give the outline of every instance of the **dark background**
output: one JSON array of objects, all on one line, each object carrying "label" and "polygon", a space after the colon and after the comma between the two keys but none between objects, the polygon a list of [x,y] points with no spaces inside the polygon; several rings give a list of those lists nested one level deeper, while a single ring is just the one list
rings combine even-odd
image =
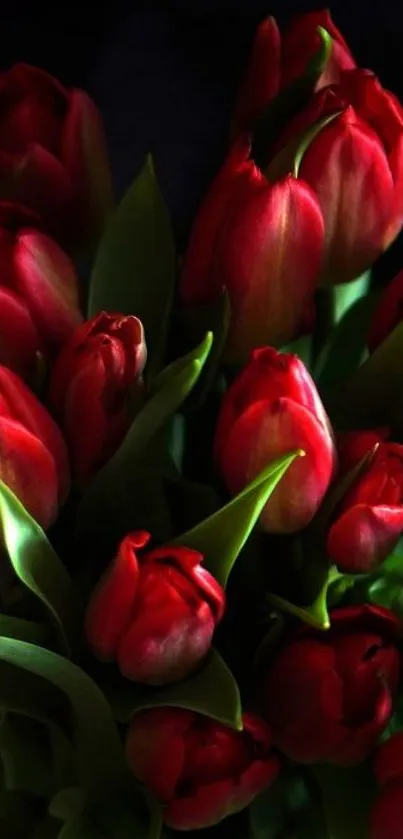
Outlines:
[{"label": "dark background", "polygon": [[[25,0],[0,13],[1,65],[5,69],[17,60],[36,64],[52,72],[68,85],[83,86],[93,95],[104,116],[117,195],[129,184],[148,149],[153,152],[162,190],[172,214],[178,242],[183,245],[193,216],[207,183],[218,167],[226,148],[229,113],[257,23],[267,14],[274,14],[281,24],[295,14],[322,7],[323,3],[288,0],[143,0],[109,0],[96,9],[92,4],[35,2]],[[403,7],[398,0],[336,0],[331,5],[332,16],[345,35],[359,64],[372,68],[385,84],[403,99]],[[403,246],[399,242],[384,261],[388,275],[403,262]]]}]

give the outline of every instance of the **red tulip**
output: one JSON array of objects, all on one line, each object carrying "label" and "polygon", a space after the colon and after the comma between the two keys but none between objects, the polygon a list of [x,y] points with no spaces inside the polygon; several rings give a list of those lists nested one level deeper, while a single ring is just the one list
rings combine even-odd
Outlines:
[{"label": "red tulip", "polygon": [[303,137],[316,125],[318,130],[311,139],[299,165],[298,177],[311,187],[318,199],[324,216],[326,261],[323,280],[327,282],[338,283],[351,280],[363,273],[388,246],[400,230],[403,219],[403,111],[397,99],[389,92],[383,89],[374,75],[367,70],[352,70],[341,73],[339,84],[320,90],[306,108],[289,124],[269,156],[284,149],[289,144],[291,159]]},{"label": "red tulip", "polygon": [[73,469],[78,482],[82,487],[117,449],[127,431],[130,420],[127,408],[127,400],[130,390],[137,389],[141,395],[143,388],[142,374],[146,359],[146,348],[142,324],[136,317],[102,312],[78,327],[64,347],[53,368],[50,389],[50,402],[64,430],[71,455]]},{"label": "red tulip", "polygon": [[227,361],[245,360],[250,350],[264,343],[281,344],[297,334],[312,306],[312,300],[321,266],[323,246],[323,220],[316,200],[310,188],[291,175],[270,184],[250,158],[248,142],[244,138],[236,144],[206,197],[193,228],[183,269],[180,291],[184,305],[189,307],[214,301],[225,286],[229,294],[231,309],[231,322],[226,351]]},{"label": "red tulip", "polygon": [[267,503],[261,516],[262,527],[269,532],[287,533],[299,530],[306,526],[317,511],[334,473],[336,458],[332,432],[324,409],[310,375],[298,357],[278,352],[272,348],[267,347],[254,351],[250,361],[231,385],[224,397],[216,431],[214,451],[218,469],[232,495],[236,494],[269,463],[282,455],[299,448],[305,452],[305,457],[299,458],[293,463]]},{"label": "red tulip", "polygon": [[355,68],[355,63],[347,44],[340,32],[334,24],[327,8],[307,13],[294,18],[285,33],[281,36],[274,18],[268,17],[259,26],[254,40],[251,57],[239,94],[235,108],[233,129],[235,135],[254,127],[256,120],[273,97],[283,88],[301,76],[320,45],[318,26],[323,28],[332,36],[332,48],[328,62],[316,86],[316,90],[339,81],[341,71]]},{"label": "red tulip", "polygon": [[69,490],[70,480],[66,448],[58,428],[45,409],[19,377],[5,367],[0,366],[0,478],[14,492],[34,518],[46,529],[56,518],[59,507],[66,499]]},{"label": "red tulip", "polygon": [[141,712],[133,715],[126,742],[127,761],[135,776],[150,789],[163,805],[163,819],[167,825],[177,830],[191,830],[214,825],[229,815],[245,808],[258,793],[276,779],[280,764],[271,751],[271,736],[269,727],[253,713],[243,714],[243,731],[235,731],[213,720],[190,711],[176,708],[161,708]]},{"label": "red tulip", "polygon": [[277,654],[269,667],[265,688],[265,702],[266,716],[272,728],[274,744],[290,758],[302,763],[327,762],[343,766],[359,764],[372,750],[391,716],[398,686],[400,670],[400,656],[398,645],[400,629],[397,619],[389,610],[367,605],[357,607],[341,608],[331,614],[331,629],[325,633],[303,627]]},{"label": "red tulip", "polygon": [[389,284],[384,291],[378,304],[371,322],[368,334],[367,341],[369,351],[372,352],[378,347],[399,324],[403,318],[403,269],[396,276]]},{"label": "red tulip", "polygon": [[345,495],[337,512],[337,516],[330,528],[327,541],[327,548],[329,555],[339,568],[349,573],[370,572],[385,560],[395,546],[403,529],[403,446],[396,443],[386,442],[385,437],[389,433],[381,430],[377,432],[350,432],[339,437],[340,458],[342,471],[348,471],[359,464],[365,456],[377,445],[378,447],[369,465],[362,476],[357,478]]},{"label": "red tulip", "polygon": [[401,817],[403,810],[403,733],[398,733],[381,745],[375,755],[374,764],[375,775],[379,785],[383,788],[377,798],[371,813],[371,823],[369,839],[401,839]]},{"label": "red tulip", "polygon": [[22,208],[2,202],[0,206],[0,264],[1,274],[0,299],[0,360],[21,375],[28,378],[34,374],[40,353],[52,358],[82,319],[79,308],[78,278],[73,263],[52,239],[34,228],[38,219]]},{"label": "red tulip", "polygon": [[129,534],[121,543],[117,556],[99,583],[92,596],[87,610],[85,628],[88,643],[96,656],[105,661],[116,661],[124,677],[148,684],[160,685],[183,678],[198,666],[209,650],[216,625],[222,618],[225,601],[224,591],[207,570],[202,567],[202,555],[186,547],[162,547],[139,555],[139,550],[146,546],[151,537],[145,531]]},{"label": "red tulip", "polygon": [[94,241],[102,231],[111,200],[111,188],[102,127],[99,115],[91,99],[81,90],[68,91],[54,78],[42,70],[22,64],[18,64],[0,76],[0,189],[2,197],[30,207],[39,214],[50,231],[68,245],[82,247]]}]

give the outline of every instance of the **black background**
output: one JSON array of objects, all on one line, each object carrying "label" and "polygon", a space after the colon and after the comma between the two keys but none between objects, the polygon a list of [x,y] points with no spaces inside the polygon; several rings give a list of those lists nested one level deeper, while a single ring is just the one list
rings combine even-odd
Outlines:
[{"label": "black background", "polygon": [[[68,85],[82,86],[92,93],[104,117],[116,190],[118,197],[134,176],[148,150],[153,152],[163,193],[171,211],[179,245],[183,247],[191,221],[207,183],[218,167],[226,150],[229,113],[257,23],[267,14],[274,14],[282,24],[294,14],[322,7],[321,3],[286,0],[113,0],[96,5],[40,2],[25,0],[0,13],[1,50],[0,61],[4,70],[16,61],[25,61],[48,69]],[[346,37],[359,64],[373,69],[384,84],[403,99],[403,5],[397,0],[336,0],[330,5],[333,18]],[[403,244],[399,241],[381,264],[387,279],[403,262]]]}]

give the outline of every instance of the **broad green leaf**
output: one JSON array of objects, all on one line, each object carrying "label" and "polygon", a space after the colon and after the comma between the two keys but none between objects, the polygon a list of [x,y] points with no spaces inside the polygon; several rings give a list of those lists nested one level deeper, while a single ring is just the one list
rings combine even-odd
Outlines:
[{"label": "broad green leaf", "polygon": [[396,433],[401,433],[403,429],[403,366],[401,362],[403,350],[403,323],[400,323],[385,340],[349,378],[347,382],[337,388],[329,398],[328,405],[331,413],[340,428],[369,427],[387,425]]},{"label": "broad green leaf", "polygon": [[345,767],[341,768],[323,764],[311,768],[311,774],[320,789],[329,839],[368,839],[369,819],[369,811],[375,797],[375,784],[371,767],[366,764],[362,764],[355,768]]},{"label": "broad green leaf", "polygon": [[328,32],[321,27],[316,28],[320,39],[319,48],[308,63],[302,75],[282,90],[277,96],[272,99],[259,119],[255,129],[254,133],[251,156],[262,170],[268,165],[268,153],[276,140],[278,140],[284,128],[295,115],[306,105],[315,89],[318,80],[327,64],[332,48],[332,40]]},{"label": "broad green leaf", "polygon": [[47,798],[52,791],[53,785],[50,743],[46,726],[36,721],[14,713],[4,713],[0,725],[0,754],[3,765],[6,789],[30,793]]},{"label": "broad green leaf", "polygon": [[41,527],[37,524],[11,490],[0,480],[0,516],[3,541],[15,572],[20,581],[43,603],[56,630],[62,650],[68,655],[75,641],[81,618],[76,596],[70,577],[51,545]]},{"label": "broad green leaf", "polygon": [[158,366],[164,349],[169,313],[173,297],[175,282],[175,251],[170,219],[159,189],[150,155],[137,178],[127,192],[111,219],[97,253],[92,274],[89,299],[89,317],[102,310],[136,315],[143,322],[149,355],[148,369]]},{"label": "broad green leaf", "polygon": [[0,614],[0,636],[15,638],[35,644],[45,645],[49,638],[49,630],[44,624],[40,624],[33,621],[27,620],[9,615]]},{"label": "broad green leaf", "polygon": [[[203,342],[189,354],[173,363],[154,380],[151,397],[134,421],[118,451],[96,476],[84,497],[78,515],[78,538],[89,538],[92,534],[101,532],[109,543],[114,544],[130,530],[140,526],[145,514],[149,519],[149,514],[161,511],[162,523],[160,531],[169,529],[168,510],[162,486],[162,475],[165,453],[161,445],[161,433],[170,419],[187,397],[196,383],[210,351],[213,339],[212,334],[208,332]],[[143,520],[142,529],[147,526]]]},{"label": "broad green leaf", "polygon": [[319,356],[315,368],[315,378],[321,393],[326,401],[331,398],[332,389],[348,378],[367,357],[366,342],[366,337],[370,321],[377,299],[377,294],[370,293],[356,301],[343,315],[332,331]]},{"label": "broad green leaf", "polygon": [[231,672],[217,651],[213,650],[206,664],[186,679],[165,687],[152,689],[129,683],[123,679],[105,686],[105,690],[117,720],[121,723],[127,723],[133,713],[150,708],[169,706],[183,708],[201,713],[233,728],[242,730],[241,703],[238,686]]},{"label": "broad green leaf", "polygon": [[67,821],[77,817],[83,811],[87,796],[85,790],[78,786],[71,786],[60,789],[54,796],[50,802],[48,810],[50,815],[62,821]]},{"label": "broad green leaf", "polygon": [[[367,297],[371,287],[372,273],[370,268],[353,281],[334,286],[335,323],[337,324],[351,308],[354,305],[360,300]],[[373,305],[375,305],[375,300],[378,296],[374,295]]]},{"label": "broad green leaf", "polygon": [[0,637],[0,661],[8,663],[25,672],[42,678],[58,688],[65,694],[70,704],[74,720],[74,741],[78,777],[85,787],[90,789],[102,782],[118,782],[119,778],[126,782],[126,774],[122,748],[117,730],[108,704],[103,694],[87,674],[70,661],[50,651],[19,640]]},{"label": "broad green leaf", "polygon": [[281,457],[262,471],[242,492],[214,514],[174,540],[172,544],[185,545],[202,553],[205,558],[205,566],[222,585],[226,584],[234,563],[258,520],[263,508],[283,476],[296,458],[304,454],[300,450]]}]

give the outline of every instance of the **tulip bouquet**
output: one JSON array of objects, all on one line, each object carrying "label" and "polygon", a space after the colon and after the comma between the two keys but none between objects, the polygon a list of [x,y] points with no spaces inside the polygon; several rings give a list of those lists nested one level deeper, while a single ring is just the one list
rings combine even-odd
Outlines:
[{"label": "tulip bouquet", "polygon": [[260,25],[229,127],[228,153],[199,210],[184,254],[176,253],[171,224],[149,157],[118,206],[114,207],[101,121],[92,102],[81,90],[68,91],[41,70],[20,64],[0,77],[0,834],[8,839],[172,839],[182,831],[216,839],[402,839],[403,792],[403,270],[392,282],[373,266],[403,225],[403,108],[369,70],[360,69],[327,10],[299,17],[281,34],[272,17]]}]

